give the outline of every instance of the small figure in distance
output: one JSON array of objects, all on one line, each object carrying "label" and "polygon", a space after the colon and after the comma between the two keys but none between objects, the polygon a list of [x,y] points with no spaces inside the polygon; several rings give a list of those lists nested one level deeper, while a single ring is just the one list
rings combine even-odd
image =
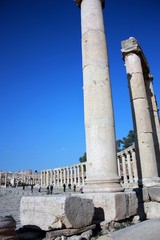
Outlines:
[{"label": "small figure in distance", "polygon": [[38,190],[38,192],[41,192],[41,185],[39,184],[37,184]]},{"label": "small figure in distance", "polygon": [[51,184],[50,189],[51,195],[53,192],[53,185]]},{"label": "small figure in distance", "polygon": [[74,183],[73,189],[75,193],[76,191],[76,185]]},{"label": "small figure in distance", "polygon": [[33,193],[33,184],[31,184],[31,193]]},{"label": "small figure in distance", "polygon": [[47,195],[50,194],[50,186],[48,184],[47,189]]},{"label": "small figure in distance", "polygon": [[65,193],[66,189],[66,184],[64,182],[63,186],[63,190]]},{"label": "small figure in distance", "polygon": [[83,193],[83,187],[81,187],[80,190],[81,193]]}]

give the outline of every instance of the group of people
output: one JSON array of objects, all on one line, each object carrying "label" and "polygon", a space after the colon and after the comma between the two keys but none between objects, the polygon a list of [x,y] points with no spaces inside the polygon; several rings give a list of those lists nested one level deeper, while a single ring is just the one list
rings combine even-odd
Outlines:
[{"label": "group of people", "polygon": [[[63,186],[63,190],[65,193],[66,189],[66,184],[64,182]],[[73,187],[73,191],[76,192],[76,185],[74,183]],[[69,183],[68,185],[68,189],[71,189],[71,184]]]},{"label": "group of people", "polygon": [[53,192],[53,185],[51,184],[52,185],[48,185],[47,188],[47,194],[52,194]]}]

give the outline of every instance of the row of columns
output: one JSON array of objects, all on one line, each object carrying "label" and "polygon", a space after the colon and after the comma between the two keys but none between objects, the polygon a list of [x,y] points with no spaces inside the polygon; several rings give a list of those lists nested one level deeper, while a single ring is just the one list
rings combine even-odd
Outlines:
[{"label": "row of columns", "polygon": [[122,184],[124,188],[129,188],[138,187],[138,176],[137,163],[136,158],[135,147],[133,144],[132,146],[118,153],[117,156],[118,171],[119,175],[121,178],[121,184]]},{"label": "row of columns", "polygon": [[[78,186],[84,185],[86,181],[86,163],[83,163],[83,164],[65,167],[53,169],[45,170],[44,169],[41,173],[41,185],[44,187],[53,184],[58,187],[62,187],[64,183],[67,184],[71,183],[71,185],[75,184]],[[133,145],[128,148],[117,153],[118,177],[119,175],[121,185],[125,188],[133,188],[138,187],[138,174],[137,163],[136,158],[135,145]]]},{"label": "row of columns", "polygon": [[153,78],[151,76],[148,64],[146,59],[140,46],[135,38],[132,37],[122,42],[122,52],[125,63],[128,80],[133,119],[135,137],[136,155],[138,168],[139,182],[140,186],[150,187],[156,185],[160,183],[160,126],[158,113],[158,109],[155,98],[152,82]]},{"label": "row of columns", "polygon": [[[103,19],[103,14],[102,10],[105,4],[105,0],[76,0],[77,3],[81,10],[82,53],[83,86],[84,92],[84,106],[85,126],[86,138],[87,164],[87,175],[86,184],[84,188],[85,192],[111,192],[124,191],[120,184],[120,180],[118,174],[118,168],[116,160],[115,133],[113,109],[110,78],[107,47]],[[138,182],[139,186],[151,187],[160,183],[160,126],[157,106],[152,83],[152,79],[147,61],[140,46],[135,38],[131,38],[122,42],[122,48],[123,58],[125,62],[129,86],[135,136],[136,155],[138,170]],[[125,173],[125,156],[122,156],[122,163]],[[128,169],[131,182],[133,181],[130,167]],[[127,155],[127,160],[129,164],[130,155]]]},{"label": "row of columns", "polygon": [[17,185],[18,183],[18,182],[28,185],[35,184],[33,185],[40,184],[40,174],[38,173],[27,174],[22,172],[23,173],[12,173],[4,172],[0,172],[0,186],[2,186],[6,187],[11,184],[12,185]]},{"label": "row of columns", "polygon": [[51,169],[47,170],[43,170],[41,173],[41,185],[43,186],[47,186],[53,184],[58,187],[61,186],[63,186],[63,184],[69,184],[73,185],[74,184],[78,186],[84,185],[84,183],[86,175],[86,164],[79,164],[77,165],[76,165],[60,168]]}]

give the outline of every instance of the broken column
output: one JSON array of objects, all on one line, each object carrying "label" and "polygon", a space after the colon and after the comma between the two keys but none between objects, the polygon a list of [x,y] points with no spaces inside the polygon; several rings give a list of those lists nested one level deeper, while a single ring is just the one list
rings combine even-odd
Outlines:
[{"label": "broken column", "polygon": [[118,168],[117,164],[115,132],[114,119],[110,81],[109,67],[105,33],[103,19],[102,9],[104,6],[105,0],[76,0],[77,3],[81,10],[82,46],[83,68],[83,78],[84,100],[85,123],[86,139],[87,161],[87,175],[86,184],[84,187],[84,192],[118,192],[123,190],[119,183]]},{"label": "broken column", "polygon": [[132,110],[136,145],[136,151],[138,163],[139,177],[139,185],[146,186],[153,186],[160,182],[160,179],[158,178],[158,174],[156,158],[154,142],[153,135],[153,130],[152,126],[150,113],[149,106],[145,84],[144,75],[148,65],[141,49],[136,39],[134,38],[129,38],[128,40],[122,41],[122,48],[123,58],[125,61],[126,68],[129,85]]}]

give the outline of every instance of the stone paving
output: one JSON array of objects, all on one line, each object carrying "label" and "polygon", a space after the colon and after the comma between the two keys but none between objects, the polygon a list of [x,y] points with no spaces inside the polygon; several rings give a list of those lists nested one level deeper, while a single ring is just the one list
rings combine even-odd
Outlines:
[{"label": "stone paving", "polygon": [[[47,195],[47,190],[45,189],[41,189],[41,192],[38,192],[38,188],[34,186],[33,193],[31,193],[31,187],[29,186],[24,188],[26,189],[24,191],[22,187],[12,188],[5,188],[1,187],[0,190],[0,216],[3,216],[12,215],[16,222],[16,224],[17,230],[20,226],[20,220],[19,216],[20,212],[20,201],[23,195],[24,196],[32,196],[43,195]],[[63,193],[63,189],[54,189],[53,192],[53,194],[61,194]],[[67,190],[65,194],[69,194],[71,190]]]}]

